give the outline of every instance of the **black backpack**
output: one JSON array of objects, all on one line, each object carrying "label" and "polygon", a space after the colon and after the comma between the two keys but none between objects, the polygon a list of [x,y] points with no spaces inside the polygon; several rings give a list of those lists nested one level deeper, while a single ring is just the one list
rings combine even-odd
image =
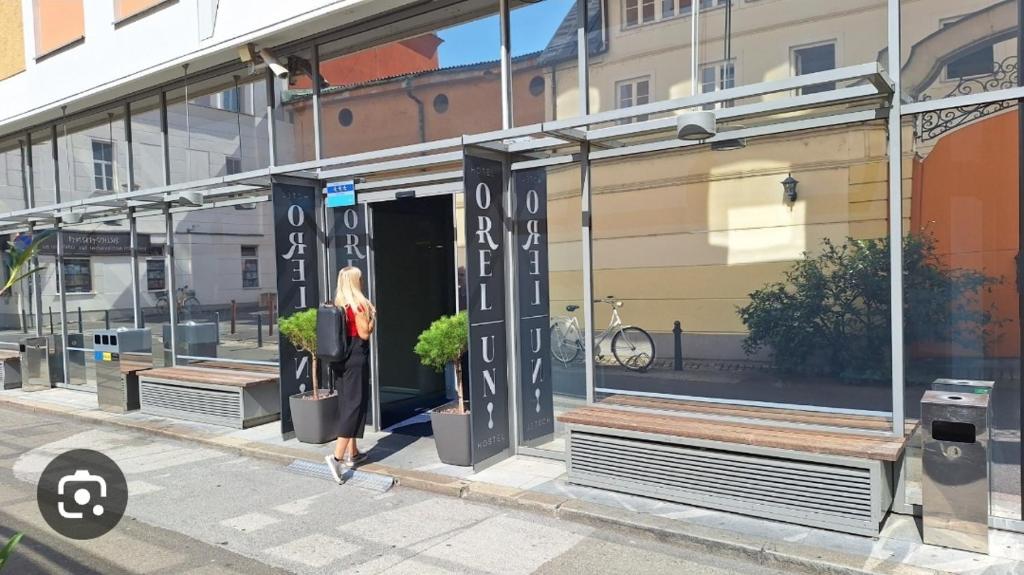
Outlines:
[{"label": "black backpack", "polygon": [[346,361],[351,352],[351,343],[348,336],[348,317],[345,309],[337,307],[330,302],[326,302],[317,309],[317,348],[319,358],[329,363],[338,363]]}]

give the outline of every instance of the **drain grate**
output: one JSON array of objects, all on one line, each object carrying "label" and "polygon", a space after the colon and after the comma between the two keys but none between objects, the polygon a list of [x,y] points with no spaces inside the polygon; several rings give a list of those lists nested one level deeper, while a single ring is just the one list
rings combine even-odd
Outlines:
[{"label": "drain grate", "polygon": [[[350,469],[345,471],[344,477],[345,481],[344,485],[349,485],[383,493],[391,489],[395,483],[395,478],[385,475]],[[325,463],[318,463],[301,460],[294,461],[285,468],[294,473],[326,480],[334,482],[334,479]]]}]

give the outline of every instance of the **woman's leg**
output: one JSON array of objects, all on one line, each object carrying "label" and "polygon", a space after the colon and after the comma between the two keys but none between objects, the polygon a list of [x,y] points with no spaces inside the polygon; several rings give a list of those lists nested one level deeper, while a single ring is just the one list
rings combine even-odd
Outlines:
[{"label": "woman's leg", "polygon": [[350,455],[348,453],[349,449],[349,445],[354,444],[351,438],[343,437],[338,437],[335,445],[334,456],[339,461]]}]

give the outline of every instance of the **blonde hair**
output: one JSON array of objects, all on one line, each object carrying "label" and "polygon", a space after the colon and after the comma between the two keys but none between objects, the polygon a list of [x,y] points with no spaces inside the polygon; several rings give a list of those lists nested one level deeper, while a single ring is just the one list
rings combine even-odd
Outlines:
[{"label": "blonde hair", "polygon": [[364,294],[362,290],[361,281],[362,275],[359,268],[351,266],[340,269],[337,278],[337,285],[334,303],[338,308],[351,307],[353,311],[366,310],[372,315],[376,313],[376,309]]}]

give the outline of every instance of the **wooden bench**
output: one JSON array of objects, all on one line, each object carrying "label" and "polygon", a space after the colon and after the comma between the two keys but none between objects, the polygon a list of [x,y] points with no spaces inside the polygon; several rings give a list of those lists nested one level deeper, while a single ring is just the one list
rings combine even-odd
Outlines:
[{"label": "wooden bench", "polygon": [[[905,438],[840,431],[825,431],[778,426],[773,420],[806,425],[853,425],[875,432],[889,429],[886,418],[827,414],[615,396],[599,404],[572,410],[558,417],[568,431],[568,480],[572,483],[838,531],[875,536],[891,507],[907,440],[916,427],[916,422],[908,423]],[[656,409],[660,412],[640,411],[636,408]]]},{"label": "wooden bench", "polygon": [[0,389],[13,389],[20,388],[22,384],[20,357],[20,353],[16,351],[6,350],[0,350]]},{"label": "wooden bench", "polygon": [[186,366],[191,367],[195,367],[241,371],[256,373],[272,374],[277,375],[279,372],[278,368],[273,366],[243,364],[239,363],[211,360],[201,360],[191,362]]},{"label": "wooden bench", "polygon": [[248,371],[186,366],[157,368],[138,371],[140,394],[141,413],[145,413],[238,428],[246,428],[279,419],[280,403],[277,375]]}]

